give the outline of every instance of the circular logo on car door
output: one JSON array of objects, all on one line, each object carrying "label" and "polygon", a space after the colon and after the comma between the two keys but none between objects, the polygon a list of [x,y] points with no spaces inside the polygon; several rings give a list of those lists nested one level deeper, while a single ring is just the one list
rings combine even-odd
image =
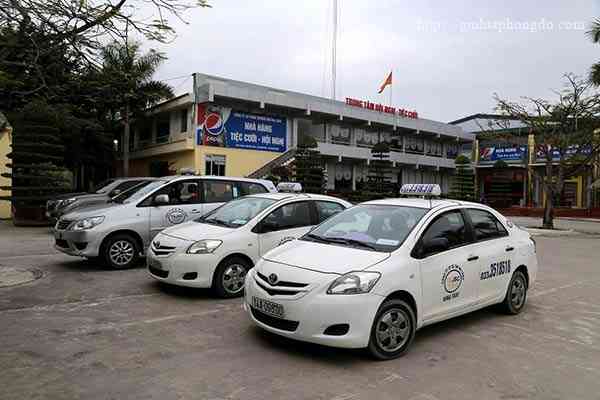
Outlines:
[{"label": "circular logo on car door", "polygon": [[464,279],[464,273],[460,266],[456,265],[452,265],[447,267],[444,271],[442,278],[442,283],[444,290],[448,293],[453,293],[460,289],[461,286]]},{"label": "circular logo on car door", "polygon": [[172,208],[166,213],[166,217],[169,222],[173,224],[179,224],[185,221],[185,220],[187,216],[186,212],[183,209],[179,208]]}]

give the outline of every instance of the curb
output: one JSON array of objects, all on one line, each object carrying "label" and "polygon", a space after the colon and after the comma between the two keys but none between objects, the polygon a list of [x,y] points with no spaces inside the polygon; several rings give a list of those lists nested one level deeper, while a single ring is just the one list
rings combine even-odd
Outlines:
[{"label": "curb", "polygon": [[530,227],[525,227],[521,226],[521,228],[527,231],[533,236],[550,236],[554,237],[567,236],[571,236],[581,234],[572,229],[566,230],[555,230],[545,229]]}]

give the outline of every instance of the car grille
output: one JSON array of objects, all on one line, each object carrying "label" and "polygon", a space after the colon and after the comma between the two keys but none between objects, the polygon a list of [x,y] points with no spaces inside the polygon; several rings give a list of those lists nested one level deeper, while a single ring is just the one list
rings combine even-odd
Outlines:
[{"label": "car grille", "polygon": [[282,290],[270,288],[265,285],[258,279],[256,279],[256,284],[260,287],[270,295],[273,296],[292,296],[297,294],[301,292],[297,290]]},{"label": "car grille", "polygon": [[151,246],[152,251],[158,256],[167,256],[175,252],[176,248],[175,246],[169,246],[157,244],[157,243],[158,242],[154,241]]},{"label": "car grille", "polygon": [[168,277],[169,273],[169,271],[166,271],[155,268],[151,266],[148,267],[149,271],[154,275],[164,279]]},{"label": "car grille", "polygon": [[264,275],[259,272],[257,272],[258,277],[264,281],[265,283],[269,283],[270,286],[279,287],[299,288],[303,288],[308,286],[308,284],[306,283],[301,283],[285,281],[279,281],[275,284],[270,284],[268,278]]},{"label": "car grille", "polygon": [[273,328],[285,331],[294,332],[298,327],[300,322],[290,320],[282,319],[274,317],[262,312],[251,306],[250,306],[253,317],[260,322]]},{"label": "car grille", "polygon": [[68,228],[70,226],[73,221],[61,219],[57,222],[56,227],[56,229],[59,230],[64,230]]}]

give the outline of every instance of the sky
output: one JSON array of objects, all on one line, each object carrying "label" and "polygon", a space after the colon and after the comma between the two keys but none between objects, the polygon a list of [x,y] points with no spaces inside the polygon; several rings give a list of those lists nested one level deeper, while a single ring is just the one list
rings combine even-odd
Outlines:
[{"label": "sky", "polygon": [[[592,44],[585,34],[590,22],[600,14],[600,0],[548,0],[474,1],[338,0],[339,8],[336,98],[340,100],[351,97],[389,104],[389,91],[378,96],[377,89],[393,69],[393,102],[395,106],[418,111],[420,117],[447,122],[472,114],[494,112],[493,94],[497,93],[503,98],[518,100],[522,96],[553,98],[553,90],[563,86],[562,74],[569,72],[585,76],[593,62],[600,60],[600,45]],[[146,47],[163,51],[169,59],[159,69],[156,78],[165,80],[173,86],[178,94],[191,90],[191,72],[198,72],[326,97],[331,97],[332,0],[209,0],[213,7],[188,10],[183,16],[187,23],[171,20],[178,36],[168,44],[146,43]]]}]

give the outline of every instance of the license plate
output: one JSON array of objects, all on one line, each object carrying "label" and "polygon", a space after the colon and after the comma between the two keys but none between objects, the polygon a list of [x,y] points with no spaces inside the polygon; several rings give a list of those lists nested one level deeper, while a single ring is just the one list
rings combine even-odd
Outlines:
[{"label": "license plate", "polygon": [[256,297],[252,297],[253,307],[269,315],[279,318],[284,318],[284,307],[280,304],[279,304]]}]

